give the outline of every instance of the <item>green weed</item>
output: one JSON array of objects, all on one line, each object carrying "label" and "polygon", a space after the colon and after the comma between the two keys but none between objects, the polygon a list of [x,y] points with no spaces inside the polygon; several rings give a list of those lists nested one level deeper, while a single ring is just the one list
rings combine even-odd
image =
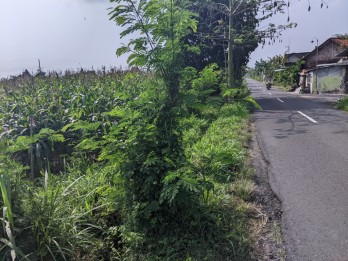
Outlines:
[{"label": "green weed", "polygon": [[337,104],[337,108],[344,111],[348,111],[348,98],[346,97],[347,98],[340,99]]}]

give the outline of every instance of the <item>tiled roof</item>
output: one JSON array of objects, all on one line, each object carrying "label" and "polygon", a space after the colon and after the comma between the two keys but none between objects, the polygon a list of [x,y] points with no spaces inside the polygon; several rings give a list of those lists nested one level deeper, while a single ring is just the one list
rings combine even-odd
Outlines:
[{"label": "tiled roof", "polygon": [[336,38],[332,38],[333,41],[340,45],[343,45],[348,47],[348,39]]},{"label": "tiled roof", "polygon": [[[336,43],[340,45],[347,46],[348,48],[348,39],[346,39],[335,37],[331,37],[333,38],[329,38],[324,42],[318,46],[319,51],[320,49],[331,41]],[[316,48],[310,52],[302,58],[302,60],[305,59],[311,55],[316,53]]]},{"label": "tiled roof", "polygon": [[298,53],[289,53],[284,55],[285,58],[292,56],[294,56],[301,57],[301,58],[308,54],[310,52],[302,52]]},{"label": "tiled roof", "polygon": [[348,48],[346,49],[342,52],[337,55],[337,57],[347,57],[348,55]]}]

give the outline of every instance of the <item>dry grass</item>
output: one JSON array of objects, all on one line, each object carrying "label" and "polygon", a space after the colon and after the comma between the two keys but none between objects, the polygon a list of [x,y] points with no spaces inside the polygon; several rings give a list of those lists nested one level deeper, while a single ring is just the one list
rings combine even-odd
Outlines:
[{"label": "dry grass", "polygon": [[230,192],[241,199],[245,201],[249,201],[252,197],[253,193],[255,190],[255,185],[253,181],[249,179],[241,178],[243,179],[238,180],[230,185]]}]

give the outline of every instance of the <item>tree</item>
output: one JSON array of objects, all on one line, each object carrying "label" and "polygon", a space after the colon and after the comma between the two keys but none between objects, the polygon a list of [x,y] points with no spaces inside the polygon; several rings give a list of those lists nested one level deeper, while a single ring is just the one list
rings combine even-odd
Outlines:
[{"label": "tree", "polygon": [[283,67],[284,63],[284,57],[280,55],[276,55],[268,60],[269,61],[266,61],[262,59],[261,60],[256,62],[255,67],[252,74],[253,77],[260,80],[264,80],[273,79],[274,74],[274,70]]},{"label": "tree", "polygon": [[246,1],[234,0],[197,0],[192,2],[191,9],[199,14],[199,22],[197,32],[187,37],[186,43],[190,45],[195,45],[199,47],[200,52],[193,53],[187,52],[188,64],[197,68],[202,68],[212,61],[221,67],[223,66],[227,67],[228,79],[228,85],[231,89],[233,85],[240,83],[243,75],[243,68],[248,62],[250,53],[261,43],[263,39],[268,37],[273,39],[282,30],[293,25],[281,26],[277,26],[271,24],[265,29],[257,29],[259,22],[268,18],[274,13],[282,11],[285,5],[285,1],[279,1],[283,4],[276,4],[271,1],[262,1],[250,0]]},{"label": "tree", "polygon": [[125,53],[130,53],[128,60],[129,66],[143,66],[150,70],[153,70],[165,80],[168,87],[169,98],[168,101],[174,106],[177,99],[179,84],[178,80],[180,72],[183,68],[183,54],[184,46],[181,39],[190,33],[196,31],[197,25],[197,21],[194,14],[187,9],[187,1],[181,0],[110,0],[118,4],[110,13],[110,19],[115,20],[117,24],[122,27],[128,27],[120,34],[121,38],[135,33],[139,33],[140,37],[130,40],[128,44],[118,49],[116,54],[119,56]]},{"label": "tree", "polygon": [[[217,2],[202,0],[192,2],[191,9],[195,12],[199,13],[199,22],[197,32],[186,37],[185,43],[191,46],[195,45],[200,51],[197,53],[189,50],[185,53],[187,65],[192,66],[199,70],[211,63],[216,63],[222,68],[227,67],[228,35],[228,27],[229,21],[228,16],[228,12],[223,12],[220,7],[215,6]],[[232,50],[232,60],[234,65],[233,78],[240,80],[242,77],[242,67],[247,64],[250,53],[257,47],[259,40],[257,34],[256,28],[258,21],[255,16],[256,10],[250,8],[235,15],[232,30],[234,36]]]},{"label": "tree", "polygon": [[110,13],[110,19],[115,20],[117,25],[127,28],[120,34],[121,38],[136,33],[141,34],[137,38],[130,40],[128,44],[122,47],[117,50],[117,55],[121,55],[125,53],[130,53],[128,60],[129,65],[141,66],[153,71],[165,82],[167,95],[165,103],[158,117],[157,124],[161,138],[162,145],[176,152],[179,150],[177,135],[173,130],[176,121],[174,113],[175,108],[178,104],[179,90],[179,81],[181,73],[184,67],[184,59],[183,55],[185,46],[182,40],[189,34],[196,31],[197,25],[196,15],[187,9],[189,3],[185,0],[110,0],[118,4]]},{"label": "tree", "polygon": [[[189,55],[190,63],[195,65],[193,57],[197,57],[197,63],[213,61],[222,66],[226,60],[228,75],[228,85],[231,89],[235,82],[240,82],[243,74],[242,70],[243,66],[247,64],[251,52],[256,49],[258,44],[265,44],[267,39],[270,44],[276,40],[281,34],[281,32],[296,25],[295,23],[290,23],[290,15],[288,10],[288,24],[282,25],[269,24],[263,28],[257,28],[261,22],[276,14],[282,14],[287,10],[290,5],[290,0],[200,0],[192,1],[191,8],[201,15],[199,15],[200,20],[197,32],[193,36],[189,37],[188,43],[197,44],[207,56],[191,54]],[[311,2],[308,0],[308,12],[311,8]],[[321,1],[321,7],[327,5],[325,1]],[[225,52],[228,52],[228,57],[225,56]]]},{"label": "tree", "polygon": [[[181,131],[178,126],[178,119],[180,84],[180,78],[185,65],[183,56],[186,46],[182,40],[189,34],[196,31],[197,25],[196,15],[187,8],[188,0],[110,0],[118,5],[110,11],[110,19],[115,20],[117,25],[125,28],[120,36],[133,36],[136,32],[136,37],[117,50],[117,56],[129,52],[128,65],[144,67],[158,78],[160,82],[164,82],[165,89],[156,90],[165,96],[163,103],[161,98],[157,105],[152,105],[147,101],[159,94],[153,92],[146,94],[152,97],[142,99],[144,103],[137,106],[141,108],[152,106],[151,115],[144,115],[129,133],[123,140],[131,135],[133,141],[127,144],[125,160],[121,163],[122,175],[125,180],[128,197],[128,211],[136,221],[132,229],[145,234],[152,233],[156,234],[159,230],[163,230],[163,224],[169,224],[171,215],[177,214],[176,209],[181,207],[181,211],[190,201],[191,187],[180,189],[180,178],[176,176],[170,180],[171,175],[179,169],[185,162],[185,156],[179,142],[181,138]],[[185,200],[174,206],[170,205],[181,195],[185,195]],[[174,184],[174,190],[165,186],[167,178]],[[136,109],[136,114],[142,114],[141,109]],[[118,130],[118,134],[123,135],[124,130]],[[147,89],[155,89],[152,85]],[[129,108],[130,112],[135,108]],[[110,140],[115,139],[111,135]]]}]

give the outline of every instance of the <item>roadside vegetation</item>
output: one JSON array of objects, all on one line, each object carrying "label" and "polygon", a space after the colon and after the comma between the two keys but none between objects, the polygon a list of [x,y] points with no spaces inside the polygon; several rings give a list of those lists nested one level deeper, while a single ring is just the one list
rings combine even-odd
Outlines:
[{"label": "roadside vegetation", "polygon": [[290,66],[285,66],[284,64],[285,60],[284,56],[280,55],[277,55],[267,60],[260,59],[262,60],[255,62],[255,67],[250,72],[250,76],[254,79],[260,81],[264,81],[271,80],[273,85],[278,87],[286,91],[293,91],[294,86],[298,87],[299,73],[303,64],[304,63],[300,61]]},{"label": "roadside vegetation", "polygon": [[3,209],[1,239],[2,244],[1,259],[6,261],[14,253],[19,259],[38,260],[191,260],[221,260],[228,255],[231,259],[242,260],[250,259],[251,240],[249,230],[249,218],[254,209],[249,202],[252,191],[252,172],[247,168],[248,112],[247,89],[241,89],[239,102],[227,102],[231,97],[225,96],[223,79],[216,66],[210,66],[199,73],[190,71],[190,77],[182,80],[185,84],[180,103],[176,108],[175,126],[169,132],[175,135],[179,150],[175,153],[163,143],[166,138],[158,124],[166,95],[164,82],[152,74],[140,72],[88,73],[68,74],[64,76],[33,77],[17,89],[9,89],[3,86],[7,93],[1,101],[1,188]]},{"label": "roadside vegetation", "polygon": [[347,97],[343,97],[345,98],[340,99],[337,104],[337,108],[344,111],[348,111],[348,99]]},{"label": "roadside vegetation", "polygon": [[[130,53],[128,61],[133,70],[127,71],[120,70],[54,73],[45,76],[41,71],[34,77],[25,72],[22,76],[0,81],[0,185],[3,228],[0,232],[0,260],[229,260],[252,260],[255,254],[252,250],[256,232],[250,230],[255,224],[256,210],[251,201],[254,188],[251,171],[248,166],[249,110],[256,105],[243,82],[244,68],[251,52],[268,37],[273,37],[278,31],[274,25],[267,31],[257,31],[257,9],[266,9],[265,20],[271,13],[281,11],[287,4],[283,2],[264,1],[262,5],[255,1],[227,2],[222,11],[220,2],[157,0],[150,1],[110,0],[116,5],[109,13],[111,20],[124,29],[120,37],[136,37],[117,50],[117,55]],[[234,26],[233,53],[228,59],[233,59],[233,88],[228,87],[224,66],[226,62],[226,38],[220,38],[228,25]],[[227,22],[232,16],[234,24]]]}]

